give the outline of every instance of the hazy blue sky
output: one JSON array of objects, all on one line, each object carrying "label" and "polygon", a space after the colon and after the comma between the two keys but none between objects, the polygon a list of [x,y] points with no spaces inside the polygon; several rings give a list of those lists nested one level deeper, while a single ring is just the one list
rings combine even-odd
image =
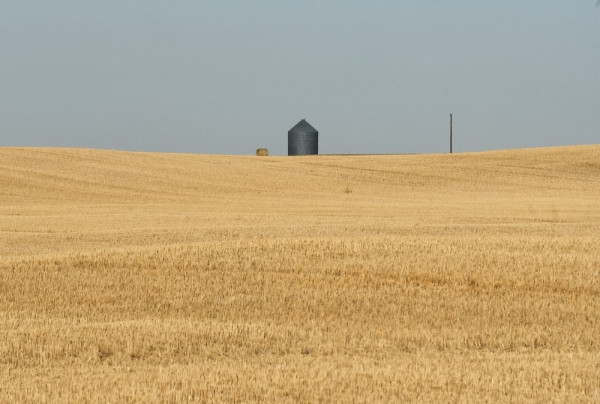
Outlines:
[{"label": "hazy blue sky", "polygon": [[387,153],[442,152],[448,149],[448,113],[454,113],[455,151],[467,151],[571,144],[600,143],[600,9],[594,0],[363,0],[164,1],[152,0],[0,0],[0,145],[86,147],[154,151],[232,154],[252,154],[258,146],[269,148],[272,154],[287,154],[287,131],[304,117],[320,131],[320,153]]}]

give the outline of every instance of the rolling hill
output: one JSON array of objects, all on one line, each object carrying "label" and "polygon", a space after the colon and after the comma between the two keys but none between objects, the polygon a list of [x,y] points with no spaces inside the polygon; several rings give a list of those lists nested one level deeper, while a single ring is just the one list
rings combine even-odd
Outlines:
[{"label": "rolling hill", "polygon": [[80,149],[0,148],[0,401],[355,401],[561,401],[596,402],[600,400],[600,270],[600,145],[441,155],[397,155],[265,157],[146,153]]}]

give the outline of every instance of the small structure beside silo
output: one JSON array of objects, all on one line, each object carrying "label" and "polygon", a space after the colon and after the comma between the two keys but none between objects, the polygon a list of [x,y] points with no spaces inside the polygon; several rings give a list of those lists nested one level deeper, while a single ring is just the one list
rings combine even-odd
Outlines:
[{"label": "small structure beside silo", "polygon": [[301,121],[288,131],[288,156],[313,155],[318,155],[318,131],[313,127],[303,118]]}]

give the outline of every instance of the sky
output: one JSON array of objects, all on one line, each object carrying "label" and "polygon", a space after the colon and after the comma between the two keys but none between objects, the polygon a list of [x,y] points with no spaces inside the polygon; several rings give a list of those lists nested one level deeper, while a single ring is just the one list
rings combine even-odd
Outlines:
[{"label": "sky", "polygon": [[594,0],[342,0],[208,0],[1,0],[0,5],[0,146],[42,146],[217,154],[253,154],[258,147],[267,147],[273,155],[287,155],[287,131],[305,117],[319,132],[319,153],[442,153],[448,151],[449,113],[453,114],[454,152],[600,143],[600,9]]}]

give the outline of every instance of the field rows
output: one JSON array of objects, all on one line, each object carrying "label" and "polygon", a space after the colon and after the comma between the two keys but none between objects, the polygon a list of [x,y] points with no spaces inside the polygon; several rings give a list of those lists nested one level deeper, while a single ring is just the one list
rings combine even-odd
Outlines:
[{"label": "field rows", "polygon": [[63,149],[0,149],[0,353],[0,401],[58,402],[321,401],[600,402],[600,203],[600,146],[441,156],[323,156],[297,159],[152,154]]}]

